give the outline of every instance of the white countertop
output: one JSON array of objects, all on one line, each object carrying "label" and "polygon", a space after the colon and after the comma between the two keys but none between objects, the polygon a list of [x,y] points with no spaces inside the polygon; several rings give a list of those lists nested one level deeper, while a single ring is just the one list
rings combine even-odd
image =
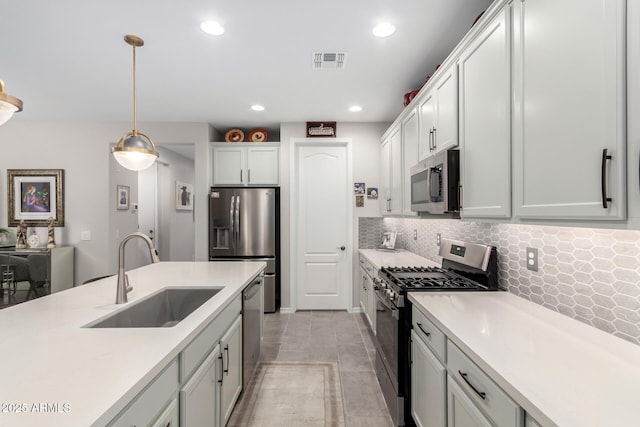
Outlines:
[{"label": "white countertop", "polygon": [[475,293],[414,293],[409,293],[409,299],[484,371],[542,425],[619,427],[640,425],[640,347],[507,292]]},{"label": "white countertop", "polygon": [[[168,328],[90,329],[83,326],[124,306],[115,304],[116,284],[115,276],[27,302],[0,311],[0,427],[59,425],[71,427],[104,426],[113,418],[212,320],[219,314],[266,265],[263,261],[250,262],[164,262],[153,264],[127,272],[133,289],[128,295],[129,304],[164,287],[171,286],[219,286],[223,289],[176,326]],[[59,404],[59,413],[34,413],[34,404]],[[27,413],[15,413],[16,404],[26,408]]]},{"label": "white countertop", "polygon": [[394,267],[409,266],[413,267],[426,266],[440,266],[440,265],[430,260],[405,250],[396,250],[392,251],[377,249],[360,249],[359,253],[365,257],[370,262],[379,270],[382,267]]}]

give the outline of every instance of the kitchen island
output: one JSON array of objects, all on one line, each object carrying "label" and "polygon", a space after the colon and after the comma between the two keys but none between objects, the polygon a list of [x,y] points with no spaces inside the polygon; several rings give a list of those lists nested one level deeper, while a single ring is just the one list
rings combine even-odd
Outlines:
[{"label": "kitchen island", "polygon": [[[431,335],[418,336],[425,339],[449,378],[459,385],[449,387],[449,419],[455,410],[451,403],[459,402],[460,395],[452,394],[452,388],[465,388],[469,398],[463,397],[468,402],[473,401],[482,413],[478,417],[490,417],[498,426],[510,425],[491,417],[506,412],[496,404],[504,392],[511,401],[524,410],[527,425],[575,427],[600,426],[639,426],[638,409],[640,405],[640,347],[578,321],[506,292],[424,293],[411,292],[408,298],[419,312],[417,318]],[[516,411],[506,414],[516,421],[523,416]],[[428,342],[439,336],[441,341]],[[416,335],[420,328],[414,328]]]},{"label": "kitchen island", "polygon": [[[127,272],[133,290],[128,294],[129,304],[115,305],[116,280],[114,276],[15,306],[0,311],[1,339],[0,362],[0,426],[32,426],[53,425],[76,426],[107,426],[159,374],[233,301],[239,297],[242,291],[267,265],[263,262],[163,262],[149,265]],[[165,328],[107,328],[93,329],[83,327],[163,288],[180,286],[197,287],[221,287],[220,291],[186,318],[174,326]]]}]

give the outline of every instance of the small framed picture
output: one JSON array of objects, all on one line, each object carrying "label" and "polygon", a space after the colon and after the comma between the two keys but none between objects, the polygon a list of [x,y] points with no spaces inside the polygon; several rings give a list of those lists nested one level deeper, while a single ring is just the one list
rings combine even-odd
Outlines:
[{"label": "small framed picture", "polygon": [[354,193],[357,194],[365,194],[365,183],[355,182],[354,185]]},{"label": "small framed picture", "polygon": [[63,182],[64,170],[60,169],[45,170],[39,169],[28,170],[24,169],[7,169],[8,226],[16,226],[23,221],[25,225],[33,227],[40,226],[47,226],[53,217],[53,226],[60,227],[64,226],[64,187]]},{"label": "small framed picture", "polygon": [[130,187],[122,185],[117,185],[117,201],[116,205],[118,210],[128,210],[130,205]]},{"label": "small framed picture", "polygon": [[356,207],[364,207],[364,195],[356,195],[355,198],[355,203]]},{"label": "small framed picture", "polygon": [[367,198],[370,199],[378,199],[378,189],[374,187],[370,187],[366,189]]},{"label": "small framed picture", "polygon": [[176,210],[182,210],[193,211],[193,184],[176,181],[176,199]]},{"label": "small framed picture", "polygon": [[306,122],[307,133],[307,137],[336,137],[336,122],[317,122]]}]

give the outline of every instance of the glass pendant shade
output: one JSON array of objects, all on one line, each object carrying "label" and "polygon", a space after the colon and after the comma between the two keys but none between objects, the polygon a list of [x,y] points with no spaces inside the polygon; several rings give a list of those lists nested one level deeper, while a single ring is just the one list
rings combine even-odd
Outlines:
[{"label": "glass pendant shade", "polygon": [[2,79],[0,79],[0,125],[2,125],[12,118],[13,114],[16,112],[22,111],[23,108],[23,104],[21,100],[12,96],[8,94],[4,91],[4,83]]},{"label": "glass pendant shade", "polygon": [[144,170],[152,165],[158,156],[158,154],[152,141],[144,134],[137,132],[129,132],[122,137],[116,146],[112,150],[113,155],[118,163],[129,170],[138,171]]},{"label": "glass pendant shade", "polygon": [[143,40],[136,36],[130,35],[124,37],[125,42],[133,47],[133,95],[134,127],[133,131],[126,133],[112,150],[112,154],[118,163],[125,168],[134,171],[141,171],[151,166],[159,155],[152,140],[146,135],[137,131],[136,120],[136,71],[135,48],[145,45]]}]

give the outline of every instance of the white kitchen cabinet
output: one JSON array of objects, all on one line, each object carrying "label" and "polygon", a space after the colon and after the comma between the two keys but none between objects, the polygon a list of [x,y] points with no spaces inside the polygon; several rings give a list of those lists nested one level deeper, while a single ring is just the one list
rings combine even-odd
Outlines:
[{"label": "white kitchen cabinet", "polygon": [[219,387],[218,382],[221,375],[219,367],[220,347],[217,344],[187,383],[180,389],[180,426],[189,426],[200,427],[207,426],[216,427],[220,425],[218,416],[219,410],[218,399]]},{"label": "white kitchen cabinet", "polygon": [[541,425],[537,422],[527,413],[526,415],[525,413],[525,427],[541,427]]},{"label": "white kitchen cabinet", "polygon": [[230,144],[214,145],[212,150],[213,160],[213,185],[279,185],[279,146],[265,143],[239,144]]},{"label": "white kitchen cabinet", "polygon": [[447,371],[443,365],[413,329],[411,333],[411,414],[418,427],[445,427],[447,410],[446,395],[446,385]]},{"label": "white kitchen cabinet", "polygon": [[421,100],[419,104],[420,119],[419,150],[419,161],[443,150],[458,146],[458,83],[457,66],[453,62],[447,69],[438,73],[425,96]]},{"label": "white kitchen cabinet", "polygon": [[369,312],[368,303],[368,290],[369,292],[368,285],[368,277],[363,267],[361,265],[360,272],[360,305],[366,319],[368,316],[368,310]]},{"label": "white kitchen cabinet", "polygon": [[164,413],[164,410],[170,400],[175,397],[179,385],[178,372],[178,362],[175,360],[161,373],[131,402],[127,408],[110,423],[107,426],[112,427],[149,426],[160,416]]},{"label": "white kitchen cabinet", "polygon": [[164,411],[158,418],[150,427],[179,427],[179,420],[178,399],[174,398],[167,407]]},{"label": "white kitchen cabinet", "polygon": [[220,356],[222,364],[221,376],[220,409],[220,426],[225,426],[231,414],[237,400],[242,390],[242,319],[240,315],[220,340]]},{"label": "white kitchen cabinet", "polygon": [[452,378],[449,374],[447,377],[447,398],[448,414],[447,427],[492,427],[493,425],[481,411],[476,406]]},{"label": "white kitchen cabinet", "polygon": [[364,315],[373,334],[376,335],[376,309],[377,303],[373,280],[378,275],[378,270],[362,256],[360,256],[361,289],[360,294],[360,300]]},{"label": "white kitchen cabinet", "polygon": [[402,214],[405,216],[417,215],[417,213],[411,211],[411,180],[410,169],[418,163],[419,124],[419,114],[416,108],[402,121],[402,129],[403,169],[402,173],[403,187],[403,195]]},{"label": "white kitchen cabinet", "polygon": [[513,86],[514,90],[514,213],[518,218],[611,220],[626,218],[625,153],[626,103],[625,98],[625,0],[620,0],[524,0],[514,2]]},{"label": "white kitchen cabinet", "polygon": [[399,124],[391,129],[383,140],[381,150],[381,171],[383,194],[383,198],[381,207],[383,215],[402,215],[402,209],[402,130]]},{"label": "white kitchen cabinet", "polygon": [[462,199],[461,216],[465,218],[509,218],[511,214],[511,91],[510,78],[511,74],[510,51],[510,6],[506,5],[481,31],[463,51],[459,59],[460,85],[460,142],[461,190]]}]

